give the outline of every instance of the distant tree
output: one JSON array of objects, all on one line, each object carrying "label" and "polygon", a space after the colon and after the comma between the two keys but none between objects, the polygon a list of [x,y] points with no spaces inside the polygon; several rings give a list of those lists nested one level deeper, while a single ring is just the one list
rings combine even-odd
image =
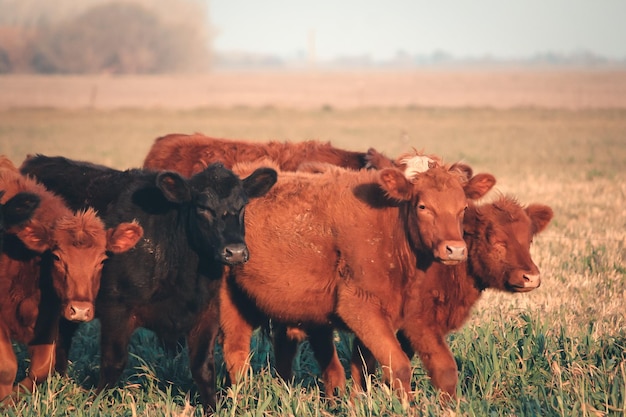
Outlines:
[{"label": "distant tree", "polygon": [[30,71],[30,63],[32,56],[32,45],[36,35],[34,31],[16,27],[0,27],[0,73],[21,72],[26,72]]},{"label": "distant tree", "polygon": [[37,44],[32,63],[38,72],[55,73],[96,73],[100,72],[123,73],[151,73],[199,70],[208,65],[208,46],[201,37],[195,35],[193,31],[184,27],[165,24],[156,13],[136,2],[111,2],[97,5],[64,24],[60,24],[42,32]]},{"label": "distant tree", "polygon": [[45,0],[0,0],[0,26],[32,29],[33,28],[40,28],[61,22],[73,17],[81,13],[97,4],[108,0],[57,0],[53,1]]}]

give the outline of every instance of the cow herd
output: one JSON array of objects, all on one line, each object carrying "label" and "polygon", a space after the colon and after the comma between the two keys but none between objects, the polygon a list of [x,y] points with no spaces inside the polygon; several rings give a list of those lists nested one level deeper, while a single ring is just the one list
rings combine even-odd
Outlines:
[{"label": "cow herd", "polygon": [[[485,289],[527,293],[540,285],[539,271],[529,255],[532,238],[547,227],[554,213],[543,204],[522,205],[512,196],[500,196],[489,202],[478,202],[497,182],[491,174],[476,173],[465,163],[445,164],[440,157],[413,151],[392,159],[376,151],[353,152],[315,141],[296,143],[260,143],[215,139],[200,135],[173,134],[156,139],[141,168],[122,170],[57,156],[30,155],[18,166],[0,156],[0,399],[4,405],[14,402],[17,393],[45,380],[51,369],[65,373],[73,334],[81,323],[99,318],[101,357],[98,391],[114,386],[127,364],[130,336],[140,326],[154,331],[167,345],[186,339],[191,372],[205,410],[216,409],[215,344],[220,340],[229,380],[233,383],[248,374],[251,336],[255,328],[271,326],[278,374],[289,380],[298,343],[307,338],[321,369],[326,394],[345,390],[346,372],[335,350],[333,333],[337,328],[355,334],[350,370],[356,389],[365,388],[365,376],[381,365],[385,381],[402,395],[411,392],[411,358],[417,353],[433,384],[446,396],[456,396],[457,364],[446,342],[447,334],[461,327]],[[27,344],[30,362],[27,378],[15,383],[18,364],[11,341]]]}]

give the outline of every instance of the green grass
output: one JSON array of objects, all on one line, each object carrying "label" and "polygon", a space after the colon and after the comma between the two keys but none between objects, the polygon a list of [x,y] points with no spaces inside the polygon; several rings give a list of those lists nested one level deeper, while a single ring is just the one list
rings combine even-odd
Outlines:
[{"label": "green grass", "polygon": [[[199,131],[212,136],[260,140],[289,140],[320,139],[348,149],[376,148],[393,157],[414,147],[443,156],[446,161],[464,160],[478,171],[492,172],[498,178],[497,192],[516,195],[523,203],[539,202],[550,205],[556,214],[548,230],[536,238],[531,252],[542,273],[542,287],[527,294],[512,295],[488,291],[476,306],[465,327],[448,338],[460,372],[457,402],[441,404],[417,358],[414,362],[415,400],[403,401],[373,377],[369,394],[328,399],[321,395],[318,369],[306,342],[301,347],[295,363],[296,378],[286,383],[271,375],[272,352],[266,339],[260,334],[254,339],[253,373],[246,381],[231,387],[224,386],[224,368],[219,368],[218,384],[222,394],[217,415],[372,416],[413,415],[436,416],[626,416],[626,322],[624,306],[626,298],[626,110],[472,109],[439,109],[415,108],[336,110],[331,107],[308,111],[240,107],[231,109],[200,109],[184,111],[126,109],[109,111],[34,109],[0,111],[0,151],[18,164],[29,153],[61,155],[122,168],[140,166],[154,138],[167,133]],[[70,354],[71,364],[68,378],[56,375],[15,407],[2,410],[6,415],[45,416],[202,416],[188,368],[185,349],[168,355],[149,331],[137,331],[131,345],[131,360],[118,389],[96,396],[93,392],[99,371],[98,326],[96,321],[81,328]],[[349,361],[350,335],[337,334],[341,361]],[[21,376],[28,365],[22,346],[15,346],[21,359]]]},{"label": "green grass", "polygon": [[[218,378],[222,394],[217,414],[223,416],[290,415],[298,416],[343,415],[349,416],[438,415],[499,416],[572,416],[623,415],[626,401],[626,333],[621,330],[610,336],[597,337],[593,326],[573,336],[564,327],[551,325],[525,312],[515,319],[491,321],[480,326],[467,326],[450,337],[450,346],[455,355],[459,370],[458,400],[442,404],[416,359],[413,378],[416,398],[404,402],[380,382],[380,374],[368,381],[371,388],[369,394],[343,395],[330,400],[324,397],[315,381],[317,377],[301,370],[317,371],[307,344],[301,348],[299,361],[308,363],[302,366],[293,381],[286,382],[274,377],[268,364],[271,360],[262,353],[252,360],[253,370],[246,380],[233,386],[224,386],[224,368],[220,369]],[[182,351],[174,355],[165,355],[147,332],[138,332],[133,341],[133,349],[148,345],[142,359],[134,353],[120,388],[98,395],[94,394],[92,381],[80,384],[84,371],[82,367],[97,369],[98,357],[95,350],[89,358],[82,357],[71,365],[68,379],[56,375],[13,409],[6,410],[7,415],[33,416],[48,415],[105,416],[132,415],[202,415],[201,409],[193,407],[197,400],[191,379],[186,368],[186,353]],[[262,352],[267,350],[267,341],[258,334],[253,344]],[[340,334],[339,348],[346,347],[351,339],[349,335]],[[87,333],[94,337],[98,325],[92,324]]]}]

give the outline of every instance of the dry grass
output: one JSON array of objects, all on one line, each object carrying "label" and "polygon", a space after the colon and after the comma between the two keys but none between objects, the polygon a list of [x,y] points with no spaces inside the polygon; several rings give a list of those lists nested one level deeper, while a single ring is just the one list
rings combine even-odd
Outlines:
[{"label": "dry grass", "polygon": [[110,109],[134,107],[170,109],[189,109],[201,107],[270,106],[308,109],[329,106],[336,108],[407,106],[430,107],[481,107],[508,108],[524,106],[568,109],[626,107],[626,70],[558,70],[502,68],[486,70],[472,69],[428,70],[306,71],[232,71],[193,76],[60,76],[6,75],[0,76],[0,108],[25,107],[46,107]]}]

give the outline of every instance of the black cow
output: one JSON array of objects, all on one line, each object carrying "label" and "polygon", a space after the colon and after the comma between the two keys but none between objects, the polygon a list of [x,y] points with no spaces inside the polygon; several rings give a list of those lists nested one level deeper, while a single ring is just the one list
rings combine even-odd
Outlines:
[{"label": "black cow", "polygon": [[[17,194],[5,202],[0,205],[0,254],[3,250],[4,240],[4,233],[12,227],[20,224],[30,219],[32,215],[41,202],[37,195],[30,193],[22,192]],[[0,190],[0,201],[5,194],[5,190]]]},{"label": "black cow", "polygon": [[[27,159],[21,167],[22,173],[34,175],[45,185],[65,198],[70,205],[90,205],[101,211],[107,225],[135,219],[144,227],[144,238],[130,252],[110,258],[104,268],[96,310],[101,323],[101,366],[98,390],[115,385],[127,363],[129,339],[136,328],[143,327],[153,330],[164,341],[173,343],[181,337],[186,335],[192,375],[198,387],[201,400],[206,409],[216,407],[213,350],[219,327],[217,295],[224,266],[246,262],[249,255],[244,239],[244,209],[249,199],[263,196],[276,182],[277,172],[269,168],[260,168],[242,180],[220,164],[209,165],[205,170],[187,179],[174,172],[158,172],[136,169],[120,171],[106,167],[59,157],[52,158],[39,155]],[[65,334],[57,361],[65,363],[70,340]],[[210,322],[207,331],[195,331],[202,321],[205,329]]]}]

